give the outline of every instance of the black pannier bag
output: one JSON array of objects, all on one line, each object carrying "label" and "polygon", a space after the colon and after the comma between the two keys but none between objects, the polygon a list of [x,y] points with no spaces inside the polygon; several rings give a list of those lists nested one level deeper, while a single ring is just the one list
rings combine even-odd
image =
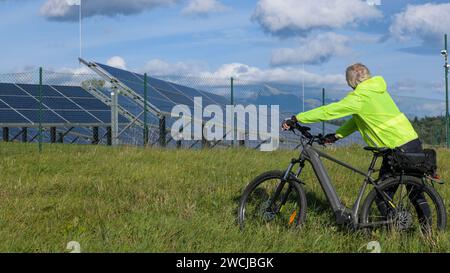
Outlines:
[{"label": "black pannier bag", "polygon": [[395,173],[402,173],[406,174],[423,176],[424,175],[430,175],[433,177],[437,175],[437,160],[436,151],[432,149],[424,149],[423,152],[417,153],[405,153],[398,149],[394,149],[391,156],[391,165]]}]

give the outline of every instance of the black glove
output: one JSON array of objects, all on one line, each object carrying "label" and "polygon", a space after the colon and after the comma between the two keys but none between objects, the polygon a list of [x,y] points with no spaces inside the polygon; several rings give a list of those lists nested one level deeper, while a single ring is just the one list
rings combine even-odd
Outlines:
[{"label": "black glove", "polygon": [[335,133],[331,134],[327,134],[324,138],[324,143],[326,144],[330,144],[334,143],[338,140],[340,139],[338,138],[337,138]]},{"label": "black glove", "polygon": [[295,116],[292,116],[291,119],[287,119],[282,122],[282,126],[281,126],[283,130],[289,130],[295,128],[297,123],[297,120]]}]

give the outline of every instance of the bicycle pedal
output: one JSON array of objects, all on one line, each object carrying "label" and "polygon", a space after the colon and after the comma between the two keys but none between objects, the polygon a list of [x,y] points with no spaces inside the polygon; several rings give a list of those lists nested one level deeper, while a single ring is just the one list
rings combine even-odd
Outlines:
[{"label": "bicycle pedal", "polygon": [[427,176],[427,179],[431,180],[429,181],[435,182],[442,185],[443,184],[445,184],[445,180],[444,182],[440,177],[441,176],[436,175],[434,176]]}]

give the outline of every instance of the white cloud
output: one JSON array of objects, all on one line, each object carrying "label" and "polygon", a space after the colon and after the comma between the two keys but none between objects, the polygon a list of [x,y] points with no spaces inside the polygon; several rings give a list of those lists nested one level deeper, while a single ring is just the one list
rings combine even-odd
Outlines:
[{"label": "white cloud", "polygon": [[304,78],[305,82],[305,85],[311,86],[336,85],[345,85],[345,80],[343,75],[321,75],[301,70],[301,69],[291,67],[262,69],[257,67],[255,67],[240,63],[232,63],[230,64],[225,64],[215,71],[211,72],[202,72],[200,76],[207,77],[222,78],[227,79],[233,76],[234,77],[244,82],[252,82],[256,83],[260,82],[294,84],[300,84]]},{"label": "white cloud", "polygon": [[126,63],[124,59],[122,57],[118,56],[114,56],[107,60],[107,65],[121,69],[126,69]]},{"label": "white cloud", "polygon": [[381,17],[381,12],[374,6],[368,5],[366,1],[360,0],[305,0],[301,1],[295,0],[259,0],[255,11],[252,18],[256,21],[267,31],[275,35],[283,36],[306,33],[313,29],[334,28],[340,28],[349,25],[354,25],[358,23]]},{"label": "white cloud", "polygon": [[349,38],[345,36],[330,32],[316,35],[312,37],[303,38],[298,41],[302,45],[296,48],[284,48],[275,50],[272,55],[271,64],[274,65],[293,65],[305,63],[306,64],[320,64],[329,61],[330,57],[344,55],[352,51],[348,46]]},{"label": "white cloud", "polygon": [[[126,0],[128,1],[120,0],[91,0],[89,1],[82,1],[82,13],[84,17],[91,17],[97,15],[109,16],[126,15],[136,14],[149,9],[175,4],[182,0]],[[77,6],[70,6],[66,0],[46,0],[44,4],[41,7],[40,14],[51,20],[69,21],[73,21],[77,20],[79,7]]]},{"label": "white cloud", "polygon": [[426,42],[427,41],[435,42],[442,39],[444,32],[450,32],[450,3],[438,4],[427,3],[423,5],[408,5],[404,11],[395,15],[394,20],[390,28],[390,34],[399,40],[404,41],[414,38],[419,38]]},{"label": "white cloud", "polygon": [[236,63],[224,64],[217,69],[212,71],[197,63],[186,63],[182,62],[170,63],[157,59],[149,61],[140,71],[145,72],[152,76],[167,77],[197,77],[202,79],[212,85],[229,85],[229,80],[232,76],[242,83],[264,83],[301,84],[303,79],[305,79],[305,85],[312,87],[334,86],[345,87],[345,78],[343,74],[335,74],[321,75],[305,71],[292,67],[280,67],[264,69],[240,63]]},{"label": "white cloud", "polygon": [[81,67],[74,68],[62,67],[64,68],[55,69],[56,73],[68,74],[81,75],[90,75],[90,74],[94,75],[94,73],[92,70],[85,66],[79,66]]},{"label": "white cloud", "polygon": [[215,13],[227,11],[229,8],[225,6],[221,3],[216,0],[191,0],[188,4],[183,10],[182,13],[186,15],[206,15],[211,13]]},{"label": "white cloud", "polygon": [[153,76],[194,76],[198,75],[201,70],[199,63],[187,63],[183,62],[171,63],[158,59],[154,59],[147,62],[142,69],[139,69],[139,71],[145,72]]}]

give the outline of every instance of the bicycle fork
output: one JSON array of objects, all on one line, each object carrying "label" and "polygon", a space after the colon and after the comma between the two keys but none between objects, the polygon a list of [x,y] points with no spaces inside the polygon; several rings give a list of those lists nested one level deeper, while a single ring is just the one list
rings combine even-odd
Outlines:
[{"label": "bicycle fork", "polygon": [[[272,208],[275,202],[278,198],[282,191],[285,185],[288,181],[291,175],[293,169],[296,164],[299,163],[299,168],[297,171],[296,178],[300,175],[302,170],[304,166],[304,160],[294,159],[292,159],[290,164],[287,169],[279,184],[278,185],[274,195],[271,199],[268,208]],[[293,187],[291,183],[289,183],[289,186],[285,194],[284,193],[281,199],[280,205],[276,207],[273,211],[275,213],[279,213],[282,209],[284,205],[285,205]]]}]

